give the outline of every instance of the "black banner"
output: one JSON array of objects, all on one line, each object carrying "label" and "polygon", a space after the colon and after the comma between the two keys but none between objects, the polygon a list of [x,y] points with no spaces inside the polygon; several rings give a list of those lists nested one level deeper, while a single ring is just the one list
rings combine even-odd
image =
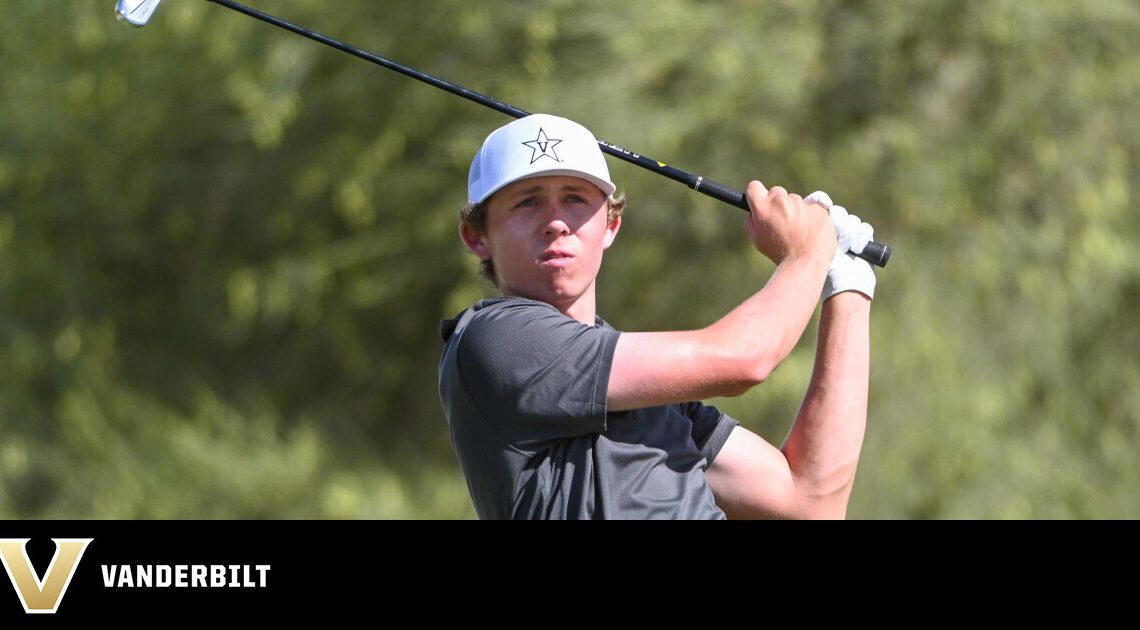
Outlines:
[{"label": "black banner", "polygon": [[92,621],[231,624],[236,621],[294,620],[316,616],[328,620],[371,620],[382,626],[399,623],[408,616],[500,622],[501,606],[550,614],[549,607],[572,605],[558,598],[627,596],[644,591],[658,606],[679,605],[689,598],[722,597],[725,589],[791,597],[807,588],[847,595],[869,588],[874,596],[914,594],[1005,592],[1016,576],[1019,585],[1073,575],[1094,560],[1113,558],[1130,566],[1136,555],[1130,536],[1136,523],[1011,522],[555,523],[304,521],[10,521],[0,523],[0,554],[5,570],[0,579],[0,627],[35,627],[62,623],[72,626]]}]

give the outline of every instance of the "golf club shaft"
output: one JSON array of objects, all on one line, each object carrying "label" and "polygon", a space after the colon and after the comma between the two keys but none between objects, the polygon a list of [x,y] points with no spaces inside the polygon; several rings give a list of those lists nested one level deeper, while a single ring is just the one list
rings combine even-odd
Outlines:
[{"label": "golf club shaft", "polygon": [[[207,0],[217,4],[389,69],[516,118],[528,116],[529,112],[374,54],[229,0]],[[682,183],[699,192],[746,211],[750,211],[745,195],[740,191],[698,175],[694,175],[608,142],[598,140],[601,149],[608,154]],[[879,267],[885,267],[892,252],[888,245],[870,241],[858,256]]]}]

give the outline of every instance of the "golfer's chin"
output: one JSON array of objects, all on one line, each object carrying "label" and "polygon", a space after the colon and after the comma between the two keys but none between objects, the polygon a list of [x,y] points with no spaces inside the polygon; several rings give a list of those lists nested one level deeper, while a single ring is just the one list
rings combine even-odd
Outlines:
[{"label": "golfer's chin", "polygon": [[563,311],[579,300],[589,289],[590,283],[584,282],[579,278],[563,273],[554,274],[543,274],[544,277],[531,279],[524,283],[505,285],[501,285],[503,294],[511,296],[527,298],[548,303]]}]

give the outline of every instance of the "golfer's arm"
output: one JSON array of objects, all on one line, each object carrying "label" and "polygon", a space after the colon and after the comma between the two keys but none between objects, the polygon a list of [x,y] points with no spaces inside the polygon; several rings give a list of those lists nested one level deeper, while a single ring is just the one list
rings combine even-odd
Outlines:
[{"label": "golfer's arm", "polygon": [[739,395],[761,382],[787,357],[807,326],[818,300],[830,261],[822,253],[810,252],[780,264],[765,287],[713,325],[699,330],[671,332],[623,333],[617,342],[609,380],[607,404],[610,411],[678,403],[719,396]]},{"label": "golfer's arm", "polygon": [[821,319],[815,366],[809,388],[786,442],[779,450],[754,434],[740,427],[736,428],[707,471],[706,476],[720,506],[730,518],[778,517],[783,518],[841,518],[845,516],[865,430],[869,371],[869,320],[870,300],[858,293],[847,291],[825,302]]}]

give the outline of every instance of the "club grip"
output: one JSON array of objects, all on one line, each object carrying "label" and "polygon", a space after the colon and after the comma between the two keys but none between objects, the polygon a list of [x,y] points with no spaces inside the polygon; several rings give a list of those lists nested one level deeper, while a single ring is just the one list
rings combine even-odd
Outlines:
[{"label": "club grip", "polygon": [[855,255],[873,265],[880,267],[885,267],[889,261],[892,251],[890,246],[879,242],[869,241],[861,252]]},{"label": "club grip", "polygon": [[702,177],[697,177],[692,189],[731,205],[750,212],[745,193],[711,180],[705,179]]},{"label": "club grip", "polygon": [[[698,176],[692,188],[697,191],[726,203],[750,212],[745,193],[711,180]],[[872,241],[867,243],[862,252],[854,255],[865,260],[870,264],[880,267],[886,267],[892,253],[889,245]]]}]

